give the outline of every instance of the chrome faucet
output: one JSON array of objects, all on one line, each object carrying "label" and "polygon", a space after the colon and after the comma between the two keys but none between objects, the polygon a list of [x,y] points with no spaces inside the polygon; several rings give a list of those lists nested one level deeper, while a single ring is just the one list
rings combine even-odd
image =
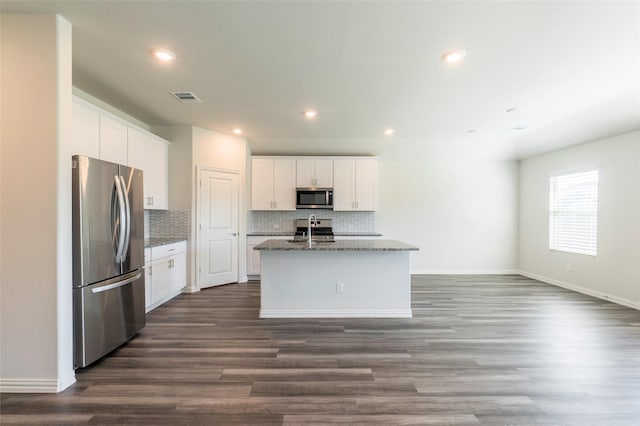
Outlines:
[{"label": "chrome faucet", "polygon": [[309,217],[308,222],[308,230],[307,234],[308,240],[308,245],[310,249],[312,245],[312,223],[317,226],[317,220],[315,215],[311,214]]}]

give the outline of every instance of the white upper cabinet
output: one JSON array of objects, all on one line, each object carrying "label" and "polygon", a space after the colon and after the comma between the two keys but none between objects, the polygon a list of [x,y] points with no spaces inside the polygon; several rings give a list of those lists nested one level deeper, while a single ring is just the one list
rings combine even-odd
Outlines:
[{"label": "white upper cabinet", "polygon": [[143,170],[144,196],[144,209],[168,209],[168,148],[169,142],[124,121],[78,97],[73,97],[73,117],[72,154],[86,156],[129,166]]},{"label": "white upper cabinet", "polygon": [[275,210],[296,210],[296,189],[295,185],[296,175],[296,171],[295,160],[291,159],[276,159],[274,162],[274,206]]},{"label": "white upper cabinet", "polygon": [[143,170],[144,194],[144,209],[168,209],[168,142],[156,136],[144,131],[134,128],[128,128],[128,165],[135,168]]},{"label": "white upper cabinet", "polygon": [[373,158],[369,159],[338,159],[334,160],[334,210],[339,211],[372,211],[376,210],[377,204],[377,160]]},{"label": "white upper cabinet", "polygon": [[72,107],[72,155],[82,155],[94,158],[100,158],[100,112],[83,101],[74,97]]},{"label": "white upper cabinet", "polygon": [[378,173],[378,165],[376,159],[358,159],[356,162],[356,169],[355,182],[356,188],[355,192],[356,196],[356,210],[369,211],[375,211],[377,207]]},{"label": "white upper cabinet", "polygon": [[274,159],[253,158],[252,160],[251,179],[251,198],[252,210],[273,210],[273,175]]},{"label": "white upper cabinet", "polygon": [[333,160],[329,159],[296,159],[296,179],[297,187],[308,187],[329,188],[333,188]]},{"label": "white upper cabinet", "polygon": [[252,210],[295,210],[296,168],[296,161],[292,159],[258,158],[252,158],[251,183],[251,190]]},{"label": "white upper cabinet", "polygon": [[127,164],[127,125],[121,121],[106,114],[100,114],[100,159],[120,164]]}]

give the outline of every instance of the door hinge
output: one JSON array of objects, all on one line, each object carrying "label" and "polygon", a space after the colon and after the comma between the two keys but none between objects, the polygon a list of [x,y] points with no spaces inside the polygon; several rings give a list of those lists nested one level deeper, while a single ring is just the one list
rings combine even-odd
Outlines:
[{"label": "door hinge", "polygon": [[199,230],[202,230],[202,224],[199,224]]},{"label": "door hinge", "polygon": [[201,267],[199,267],[199,274],[201,274]]}]

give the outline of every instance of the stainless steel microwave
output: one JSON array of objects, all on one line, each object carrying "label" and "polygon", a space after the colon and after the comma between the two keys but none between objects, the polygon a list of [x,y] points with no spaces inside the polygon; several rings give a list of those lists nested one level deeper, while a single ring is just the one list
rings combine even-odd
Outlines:
[{"label": "stainless steel microwave", "polygon": [[296,193],[296,209],[333,209],[333,188],[297,188]]}]

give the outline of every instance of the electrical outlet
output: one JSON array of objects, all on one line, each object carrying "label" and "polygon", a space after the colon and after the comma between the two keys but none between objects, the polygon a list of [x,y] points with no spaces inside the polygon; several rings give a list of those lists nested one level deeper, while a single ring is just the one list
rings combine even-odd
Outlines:
[{"label": "electrical outlet", "polygon": [[566,271],[570,271],[569,272],[573,271],[572,265],[571,263],[567,263],[566,266]]},{"label": "electrical outlet", "polygon": [[344,293],[344,282],[339,281],[337,282],[336,283],[336,292],[339,293]]}]

